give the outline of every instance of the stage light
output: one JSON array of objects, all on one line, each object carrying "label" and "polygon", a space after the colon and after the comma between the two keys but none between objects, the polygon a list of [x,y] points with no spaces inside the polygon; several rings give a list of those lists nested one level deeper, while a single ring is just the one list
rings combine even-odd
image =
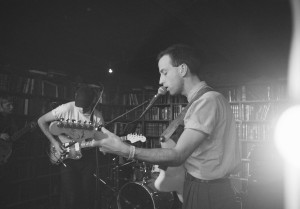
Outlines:
[{"label": "stage light", "polygon": [[110,68],[109,67],[108,73],[111,74],[113,73],[113,70]]},{"label": "stage light", "polygon": [[300,169],[300,153],[299,149],[300,145],[300,128],[299,124],[300,116],[300,105],[296,105],[289,108],[283,112],[278,121],[276,125],[275,134],[275,141],[277,148],[287,163],[289,163],[299,169]]}]

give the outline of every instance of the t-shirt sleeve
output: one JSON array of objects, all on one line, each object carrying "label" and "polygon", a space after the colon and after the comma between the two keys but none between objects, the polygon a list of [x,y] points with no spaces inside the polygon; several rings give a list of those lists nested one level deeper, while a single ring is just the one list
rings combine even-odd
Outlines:
[{"label": "t-shirt sleeve", "polygon": [[63,104],[59,106],[51,111],[54,117],[58,120],[62,118],[67,119],[64,117],[66,117],[65,113],[68,108],[69,104],[67,103],[68,104]]},{"label": "t-shirt sleeve", "polygon": [[95,111],[94,118],[95,124],[96,126],[103,125],[104,125],[104,119],[102,113],[98,111]]}]

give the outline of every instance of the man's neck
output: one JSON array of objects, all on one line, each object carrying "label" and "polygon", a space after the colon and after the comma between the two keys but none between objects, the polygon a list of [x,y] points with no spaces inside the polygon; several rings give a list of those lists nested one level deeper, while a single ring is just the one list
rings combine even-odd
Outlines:
[{"label": "man's neck", "polygon": [[201,82],[199,78],[195,76],[191,76],[193,77],[186,78],[184,85],[184,89],[182,93],[182,95],[188,98],[189,93],[193,90],[195,86],[196,86]]}]

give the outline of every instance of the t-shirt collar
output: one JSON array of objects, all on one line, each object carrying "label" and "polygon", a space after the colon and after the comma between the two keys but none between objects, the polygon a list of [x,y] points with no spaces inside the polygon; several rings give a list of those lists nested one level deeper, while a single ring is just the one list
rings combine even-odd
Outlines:
[{"label": "t-shirt collar", "polygon": [[188,94],[187,99],[189,103],[196,95],[199,90],[207,86],[207,85],[205,81],[201,81],[197,84],[196,84]]}]

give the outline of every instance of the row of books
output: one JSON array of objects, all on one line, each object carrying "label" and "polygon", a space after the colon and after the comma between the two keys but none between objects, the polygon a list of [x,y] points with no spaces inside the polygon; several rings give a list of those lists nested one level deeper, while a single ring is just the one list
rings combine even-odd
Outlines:
[{"label": "row of books", "polygon": [[[116,134],[119,135],[122,133],[124,133],[124,129],[127,127],[128,123],[119,122],[115,122],[117,123],[114,123],[114,126],[112,131]],[[138,123],[134,131],[133,129],[133,132],[129,133],[126,134],[142,134],[142,127],[141,123]]]},{"label": "row of books", "polygon": [[171,108],[169,107],[153,107],[145,114],[144,119],[147,120],[171,120]]},{"label": "row of books", "polygon": [[145,131],[144,131],[146,136],[152,137],[156,137],[160,136],[161,133],[167,128],[168,124],[164,123],[145,123]]},{"label": "row of books", "polygon": [[271,103],[266,103],[268,104],[231,104],[231,108],[233,112],[234,116],[236,120],[249,121],[264,121],[268,119],[270,110],[272,107]]},{"label": "row of books", "polygon": [[173,105],[172,113],[173,115],[173,119],[175,119],[184,108],[185,108],[186,104],[182,104],[180,105]]},{"label": "row of books", "polygon": [[286,84],[277,83],[276,85],[249,85],[247,86],[245,85],[233,88],[230,88],[226,90],[220,90],[228,100],[229,102],[242,101],[254,101],[261,100],[265,101],[272,100],[281,100],[286,98],[286,90],[287,92]]},{"label": "row of books", "polygon": [[[136,105],[141,104],[145,101],[149,101],[153,98],[155,94],[153,92],[151,93],[144,93],[144,94],[141,92],[137,93],[124,93],[120,98],[114,99],[113,98],[114,104],[125,105]],[[185,97],[181,96],[173,96],[163,95],[165,96],[160,96],[155,102],[155,104],[167,104],[174,103],[172,104],[181,103],[187,103],[187,101]]]},{"label": "row of books", "polygon": [[119,104],[124,105],[137,105],[142,103],[143,99],[141,94],[131,93],[125,93],[127,94],[123,94],[121,99],[121,103]]},{"label": "row of books", "polygon": [[[170,104],[170,97],[167,95],[162,95],[164,96],[160,96],[156,101],[155,104]],[[155,93],[154,92],[148,93],[150,92],[146,92],[144,96],[144,101],[150,100],[149,101],[154,97]]]},{"label": "row of books", "polygon": [[236,123],[237,133],[237,137],[242,140],[265,141],[271,138],[271,128],[269,124],[242,124],[238,123],[237,125]]},{"label": "row of books", "polygon": [[67,99],[71,99],[73,98],[75,93],[75,89],[72,85],[60,84],[55,83],[50,81],[37,78],[24,77],[20,76],[4,74],[0,73],[0,90],[12,93],[25,94],[35,95],[49,97],[54,98]]}]

